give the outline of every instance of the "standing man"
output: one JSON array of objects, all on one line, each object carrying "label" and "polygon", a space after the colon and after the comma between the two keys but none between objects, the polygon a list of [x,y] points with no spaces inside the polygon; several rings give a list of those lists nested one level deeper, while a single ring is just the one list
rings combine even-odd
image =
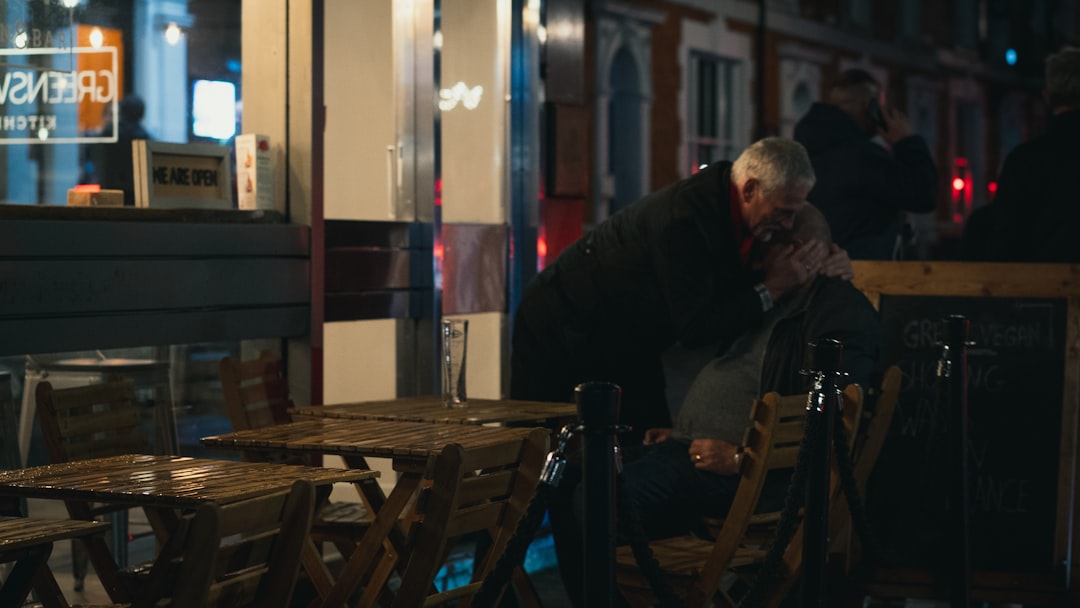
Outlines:
[{"label": "standing man", "polygon": [[788,230],[814,183],[814,172],[801,144],[781,138],[767,138],[752,145],[733,163],[717,162],[688,178],[641,199],[589,231],[529,284],[515,317],[511,359],[511,398],[565,403],[572,400],[575,386],[586,381],[611,381],[622,387],[621,423],[635,427],[632,434],[623,435],[623,445],[640,444],[646,428],[671,426],[665,399],[661,352],[677,341],[690,348],[717,342],[729,342],[760,322],[777,301],[820,272],[850,274],[846,253],[817,241],[782,248],[775,263],[762,273],[752,270],[749,261],[754,242],[768,242],[777,230]]},{"label": "standing man", "polygon": [[[1080,262],[1080,243],[1075,236],[1075,227],[1080,224],[1080,129],[1080,48],[1068,48],[1046,58],[1044,96],[1052,114],[1046,133],[1016,147],[1006,158],[998,182],[998,189],[993,202],[984,210],[994,227],[980,252],[970,257],[1000,261],[1066,263]],[[972,222],[965,232],[965,245],[971,245],[978,231]]]},{"label": "standing man", "polygon": [[[847,250],[852,259],[896,260],[903,230],[902,212],[929,212],[936,208],[937,172],[926,143],[921,136],[914,134],[908,117],[900,111],[883,105],[881,87],[872,75],[862,70],[853,69],[843,72],[830,88],[828,103],[814,103],[810,110],[795,126],[794,138],[807,148],[818,181],[807,199],[825,214],[837,245]],[[892,150],[888,149],[871,140],[880,134]]]},{"label": "standing man", "polygon": [[132,142],[136,140],[148,140],[152,138],[141,123],[145,113],[145,104],[141,97],[133,93],[128,93],[119,103],[119,122],[117,126],[117,142],[110,144],[104,144],[104,166],[101,170],[101,187],[109,189],[120,189],[124,191],[124,206],[135,206],[133,157]]}]

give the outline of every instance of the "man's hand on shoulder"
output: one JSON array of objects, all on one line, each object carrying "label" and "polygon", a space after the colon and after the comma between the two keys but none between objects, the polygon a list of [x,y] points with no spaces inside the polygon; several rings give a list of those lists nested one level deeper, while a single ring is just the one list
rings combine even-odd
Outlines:
[{"label": "man's hand on shoulder", "polygon": [[652,445],[664,442],[671,437],[673,429],[669,428],[650,428],[645,431],[643,441],[643,445]]},{"label": "man's hand on shoulder", "polygon": [[846,250],[842,249],[833,242],[829,249],[829,255],[823,263],[819,274],[832,277],[838,277],[849,281],[854,278],[854,274],[850,258]]}]

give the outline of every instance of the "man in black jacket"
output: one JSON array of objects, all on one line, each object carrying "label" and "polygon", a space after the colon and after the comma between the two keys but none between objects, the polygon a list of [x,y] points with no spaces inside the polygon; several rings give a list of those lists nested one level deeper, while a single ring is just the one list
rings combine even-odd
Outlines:
[{"label": "man in black jacket", "polygon": [[622,437],[625,445],[639,444],[645,428],[671,425],[665,401],[661,353],[676,341],[690,347],[731,340],[758,324],[774,303],[820,271],[836,274],[851,272],[846,254],[817,241],[781,248],[775,263],[764,272],[753,271],[748,261],[753,243],[768,241],[777,230],[790,229],[814,182],[814,174],[803,147],[790,140],[769,137],[752,145],[733,163],[717,162],[684,180],[641,199],[588,232],[529,284],[515,317],[511,358],[511,398],[560,402],[572,402],[575,385],[588,381],[610,381],[622,387],[622,421],[635,429]]},{"label": "man in black jacket", "polygon": [[[828,220],[835,243],[847,250],[852,259],[895,259],[903,227],[901,212],[929,212],[936,208],[937,172],[926,143],[921,136],[915,135],[905,114],[880,103],[881,86],[870,74],[862,70],[853,69],[843,72],[829,90],[829,103],[814,103],[810,110],[795,126],[794,138],[807,148],[818,181],[807,199],[823,212]],[[870,139],[878,134],[890,145],[891,151]]]},{"label": "man in black jacket", "polygon": [[[1080,242],[1075,235],[1075,227],[1080,224],[1080,125],[1080,49],[1068,48],[1046,58],[1044,97],[1053,113],[1046,133],[1018,146],[1007,156],[998,180],[998,189],[992,204],[972,216],[965,230],[965,246],[968,258],[1000,261],[1080,263]],[[980,231],[976,218],[983,221],[988,230]]]}]

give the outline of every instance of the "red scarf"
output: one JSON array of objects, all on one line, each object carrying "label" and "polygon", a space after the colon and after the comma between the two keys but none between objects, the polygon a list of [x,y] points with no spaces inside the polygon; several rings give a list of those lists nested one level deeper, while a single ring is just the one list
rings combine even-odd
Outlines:
[{"label": "red scarf", "polygon": [[741,203],[735,183],[730,183],[730,205],[731,221],[734,241],[737,245],[740,259],[743,265],[748,267],[749,265],[751,251],[754,241],[753,236],[747,232],[743,220],[741,208]]}]

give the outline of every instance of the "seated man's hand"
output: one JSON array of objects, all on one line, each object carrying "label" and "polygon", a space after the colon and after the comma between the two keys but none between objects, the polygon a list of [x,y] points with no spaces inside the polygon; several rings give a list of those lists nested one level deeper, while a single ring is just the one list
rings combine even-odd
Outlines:
[{"label": "seated man's hand", "polygon": [[841,278],[849,281],[854,278],[854,274],[850,259],[846,250],[840,248],[833,242],[829,248],[829,255],[824,261],[819,272],[821,275]]},{"label": "seated man's hand", "polygon": [[671,437],[673,429],[669,428],[650,428],[645,431],[643,442],[644,445],[651,445],[661,443],[667,440]]},{"label": "seated man's hand", "polygon": [[740,472],[739,462],[737,462],[736,454],[740,451],[739,446],[719,439],[696,439],[691,442],[689,449],[689,456],[697,469],[723,475],[734,475]]}]

